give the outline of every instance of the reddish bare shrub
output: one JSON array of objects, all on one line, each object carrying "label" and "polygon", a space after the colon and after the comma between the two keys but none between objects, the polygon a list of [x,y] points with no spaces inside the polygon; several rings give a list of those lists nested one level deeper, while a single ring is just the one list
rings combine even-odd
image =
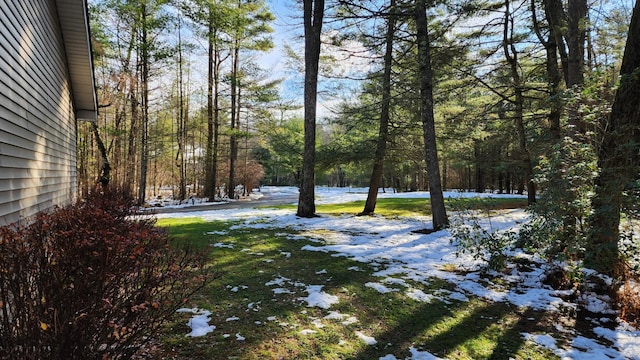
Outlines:
[{"label": "reddish bare shrub", "polygon": [[29,225],[16,228],[0,227],[0,340],[0,358],[26,359],[129,359],[193,292],[205,285],[210,276],[202,260],[194,253],[171,242],[162,230],[154,226],[154,220],[134,217],[133,198],[124,191],[113,189],[102,193],[96,192],[76,204],[38,215]]},{"label": "reddish bare shrub", "polygon": [[640,327],[640,284],[637,279],[633,278],[631,279],[627,279],[624,285],[618,290],[616,300],[620,307],[620,317],[629,323],[636,327]]}]

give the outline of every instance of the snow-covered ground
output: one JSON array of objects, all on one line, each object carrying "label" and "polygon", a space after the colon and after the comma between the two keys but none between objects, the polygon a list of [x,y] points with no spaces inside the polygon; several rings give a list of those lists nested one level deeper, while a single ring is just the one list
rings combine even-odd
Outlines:
[{"label": "snow-covered ground", "polygon": [[[293,210],[258,209],[249,207],[240,209],[161,214],[157,217],[198,217],[208,220],[244,219],[243,227],[295,229],[313,239],[316,230],[322,230],[322,237],[312,245],[303,246],[302,250],[327,252],[340,256],[345,256],[374,267],[378,281],[365,284],[381,292],[402,291],[417,301],[468,301],[469,297],[478,297],[497,302],[508,302],[518,306],[551,311],[580,307],[602,316],[594,316],[592,327],[597,338],[590,338],[571,329],[562,329],[564,339],[572,339],[569,346],[560,346],[557,339],[549,334],[520,334],[526,339],[549,349],[563,359],[640,359],[640,331],[619,320],[615,324],[607,323],[614,312],[608,304],[608,298],[589,293],[580,294],[578,303],[570,303],[564,300],[570,293],[553,289],[542,283],[547,265],[532,255],[517,251],[510,255],[525,258],[535,266],[521,271],[514,265],[509,273],[490,274],[503,277],[505,285],[497,285],[483,280],[479,271],[484,263],[467,256],[457,256],[448,230],[425,234],[411,232],[432,226],[430,217],[410,217],[387,219],[381,217],[327,216],[308,219],[296,217]],[[367,188],[334,188],[318,187],[316,191],[317,203],[338,203],[366,199]],[[308,305],[329,309],[339,298],[322,291],[319,285],[295,284],[309,294],[303,299]],[[510,210],[491,218],[491,225],[494,230],[516,229],[529,217],[523,210]],[[411,286],[408,280],[426,283],[433,277],[444,279],[457,286],[453,291],[443,290],[435,294],[427,294]],[[184,309],[196,313],[190,324],[193,330],[190,336],[196,336],[216,329],[206,321],[208,315],[206,311]],[[297,187],[263,187],[260,193],[275,197],[281,194],[297,194]],[[482,194],[459,192],[447,192],[444,197],[513,197],[517,195]],[[397,193],[387,190],[378,197],[410,197],[427,198],[430,194],[423,192]],[[433,355],[411,348],[412,359],[436,359]],[[281,277],[264,285],[274,287],[274,292],[288,290],[277,283],[290,280]],[[375,344],[375,338],[361,333],[356,335],[366,343]],[[468,270],[464,272],[450,272],[451,267]],[[381,358],[386,360],[395,359],[392,354]],[[339,320],[350,315],[337,314]]]}]

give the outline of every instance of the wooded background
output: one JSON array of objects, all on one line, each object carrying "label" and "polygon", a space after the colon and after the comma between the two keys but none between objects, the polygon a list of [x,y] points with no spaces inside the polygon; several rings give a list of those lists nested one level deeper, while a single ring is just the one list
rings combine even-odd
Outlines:
[{"label": "wooded background", "polygon": [[[263,1],[218,1],[94,0],[90,2],[100,115],[97,127],[111,165],[111,182],[132,186],[143,197],[160,195],[160,189],[170,189],[174,197],[229,195],[237,183],[244,186],[240,196],[259,184],[298,185],[302,163],[303,129],[301,111],[302,99],[282,90],[281,82],[259,64],[259,55],[275,47],[272,36],[274,17]],[[553,156],[589,157],[599,149],[601,131],[611,107],[631,12],[630,2],[598,2],[589,6],[582,0],[506,1],[493,2],[463,1],[428,6],[437,142],[443,188],[523,193],[539,167],[547,166]],[[419,84],[412,2],[333,2],[327,6],[323,43],[349,51],[355,42],[362,45],[351,57],[370,57],[371,68],[347,79],[336,71],[345,60],[328,51],[321,56],[320,98],[340,99],[330,116],[318,120],[317,183],[335,186],[368,186],[379,131],[385,44],[391,40],[388,130],[383,186],[403,191],[428,189],[419,106]],[[100,176],[102,162],[91,125],[83,124],[79,130],[81,188],[86,192]],[[291,71],[302,67],[301,52],[292,50],[301,39],[286,39]],[[587,162],[584,169],[567,164],[567,170],[593,173],[595,164]],[[357,82],[359,91],[345,94],[339,86]],[[395,20],[388,40],[386,22],[393,15]],[[538,179],[538,187],[545,187],[544,179]]]}]

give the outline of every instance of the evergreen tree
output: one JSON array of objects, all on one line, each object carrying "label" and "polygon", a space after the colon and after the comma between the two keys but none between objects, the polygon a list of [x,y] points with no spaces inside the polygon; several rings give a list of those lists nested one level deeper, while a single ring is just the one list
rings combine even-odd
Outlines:
[{"label": "evergreen tree", "polygon": [[242,103],[242,91],[245,87],[242,82],[245,75],[241,68],[241,51],[267,51],[273,48],[273,43],[267,35],[273,31],[269,24],[275,19],[262,2],[237,0],[231,10],[231,23],[230,34],[232,66],[230,76],[231,105],[230,118],[230,139],[229,172],[227,192],[229,198],[235,198],[235,171],[238,154],[238,133],[237,128],[240,122]]},{"label": "evergreen tree", "polygon": [[315,160],[317,90],[322,27],[324,12],[324,0],[303,0],[305,51],[305,72],[304,95],[304,143],[303,164],[297,215],[301,217],[315,217]]},{"label": "evergreen tree", "polygon": [[365,215],[374,214],[379,188],[382,184],[383,170],[389,131],[391,96],[391,78],[393,55],[393,46],[395,33],[396,19],[396,13],[395,0],[390,0],[388,13],[383,71],[380,118],[379,132],[372,172],[369,184],[369,191],[362,214]]},{"label": "evergreen tree", "polygon": [[636,2],[629,28],[620,74],[620,83],[616,92],[615,100],[606,126],[602,145],[598,154],[598,165],[601,171],[596,179],[595,194],[592,202],[593,214],[590,220],[591,231],[589,235],[586,256],[587,264],[600,271],[619,277],[625,274],[618,247],[620,233],[619,229],[623,192],[631,189],[637,179],[639,166],[638,155],[640,148],[640,72],[640,2]]},{"label": "evergreen tree", "polygon": [[427,172],[429,179],[429,186],[431,205],[433,226],[435,230],[439,230],[448,226],[448,220],[445,207],[437,152],[433,103],[433,78],[431,66],[431,59],[430,46],[427,21],[426,16],[426,0],[415,0],[415,16],[417,40],[418,52],[418,59],[420,83],[420,107],[427,167]]}]

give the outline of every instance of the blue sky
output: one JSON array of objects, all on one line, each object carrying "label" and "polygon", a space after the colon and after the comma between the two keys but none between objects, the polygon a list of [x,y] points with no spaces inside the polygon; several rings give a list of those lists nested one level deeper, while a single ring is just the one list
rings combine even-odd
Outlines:
[{"label": "blue sky", "polygon": [[303,79],[302,74],[298,74],[294,71],[288,68],[285,50],[286,45],[293,47],[295,49],[300,49],[300,56],[304,54],[303,44],[299,40],[303,32],[302,25],[302,11],[297,5],[295,0],[266,0],[267,4],[276,18],[275,22],[272,25],[275,31],[272,35],[275,46],[269,53],[261,55],[258,60],[260,66],[271,74],[271,78],[282,78],[284,80],[281,86],[281,95],[287,99],[297,99],[302,105],[302,83]]},{"label": "blue sky", "polygon": [[[289,46],[302,58],[304,54],[303,42],[302,11],[300,0],[265,0],[276,18],[272,25],[274,29],[273,38],[276,47],[268,53],[260,56],[258,61],[262,68],[271,73],[273,78],[284,78],[280,93],[286,100],[298,99],[301,106],[303,98],[303,74],[297,73],[288,67],[288,60],[285,51],[285,46]],[[359,83],[351,80],[327,79],[321,76],[319,80],[319,88],[320,92],[317,109],[318,121],[332,116],[331,110],[344,99],[357,95]],[[368,71],[371,65],[369,61],[353,57],[348,53],[334,46],[323,46],[322,55],[332,54],[339,61],[331,65],[331,69],[338,74],[348,75],[361,74]],[[355,49],[361,53],[365,50],[361,44],[354,41],[344,43],[345,49]],[[322,34],[327,34],[332,31],[325,25]],[[340,85],[341,91],[335,91],[336,85]],[[327,91],[330,87],[334,91]],[[301,110],[298,115],[302,115]]]}]

